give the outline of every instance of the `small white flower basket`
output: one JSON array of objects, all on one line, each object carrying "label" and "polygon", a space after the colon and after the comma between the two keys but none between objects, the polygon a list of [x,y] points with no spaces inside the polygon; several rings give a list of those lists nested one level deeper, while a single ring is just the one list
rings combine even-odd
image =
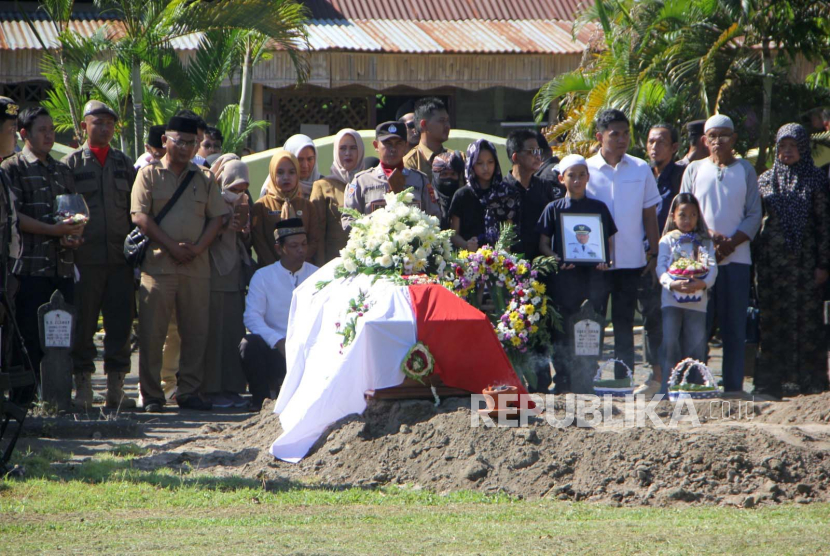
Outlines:
[{"label": "small white flower basket", "polygon": [[[604,396],[609,395],[615,397],[624,397],[633,394],[635,388],[632,369],[622,360],[614,359],[609,359],[599,366],[596,374],[594,378],[594,393],[598,396]],[[620,363],[627,369],[627,378],[623,379],[602,379],[602,374],[608,364]]]},{"label": "small white flower basket", "polygon": [[[671,401],[677,401],[684,398],[693,399],[708,399],[717,398],[724,394],[722,390],[718,388],[710,369],[703,363],[694,359],[686,358],[677,364],[671,372],[668,384],[668,399]],[[692,369],[697,369],[701,374],[704,380],[704,385],[690,384],[687,382],[688,374]],[[681,379],[678,385],[678,379]]]}]

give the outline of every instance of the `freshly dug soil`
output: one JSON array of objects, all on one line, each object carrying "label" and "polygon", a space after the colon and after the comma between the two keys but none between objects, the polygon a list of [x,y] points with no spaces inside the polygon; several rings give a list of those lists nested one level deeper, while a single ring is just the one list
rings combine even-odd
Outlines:
[{"label": "freshly dug soil", "polygon": [[[785,501],[830,501],[830,393],[779,402],[695,401],[700,426],[681,422],[676,428],[658,428],[646,416],[642,427],[624,427],[625,404],[615,401],[611,410],[616,421],[592,427],[552,426],[545,417],[552,414],[561,420],[567,406],[559,397],[543,415],[530,417],[526,427],[473,426],[469,399],[447,398],[438,408],[426,401],[371,402],[363,416],[350,416],[335,424],[301,463],[291,464],[275,460],[267,450],[281,432],[278,417],[270,412],[270,401],[262,412],[236,425],[209,424],[191,436],[151,446],[152,453],[135,461],[142,469],[186,464],[217,475],[235,474],[278,483],[313,483],[334,488],[396,484],[444,492],[465,489],[506,493],[520,497],[594,501],[607,503],[668,505],[678,503],[725,504],[747,507]],[[665,423],[672,414],[674,405],[663,401],[653,411]]]}]

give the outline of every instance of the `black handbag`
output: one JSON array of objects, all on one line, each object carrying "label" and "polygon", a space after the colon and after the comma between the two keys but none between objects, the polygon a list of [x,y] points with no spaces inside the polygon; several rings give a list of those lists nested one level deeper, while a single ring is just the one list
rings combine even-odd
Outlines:
[{"label": "black handbag", "polygon": [[[127,262],[129,264],[135,268],[139,267],[145,258],[146,250],[150,240],[138,227],[134,227],[124,240],[123,252]],[[181,196],[189,184],[195,174],[195,171],[189,171],[188,174],[174,193],[174,194],[154,219],[155,223],[159,225],[163,219],[172,208]]]}]

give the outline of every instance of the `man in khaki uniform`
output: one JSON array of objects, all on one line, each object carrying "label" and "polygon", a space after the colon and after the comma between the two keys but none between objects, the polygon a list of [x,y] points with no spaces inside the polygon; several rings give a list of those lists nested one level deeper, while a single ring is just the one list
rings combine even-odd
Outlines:
[{"label": "man in khaki uniform", "polygon": [[415,105],[414,114],[414,123],[420,133],[420,143],[404,157],[404,166],[425,173],[430,184],[434,186],[434,180],[432,172],[432,165],[436,155],[446,151],[442,144],[449,139],[450,127],[450,119],[445,104],[439,99],[431,97],[419,100]]},{"label": "man in khaki uniform", "polygon": [[[212,405],[198,394],[203,375],[209,315],[210,271],[208,248],[216,236],[228,211],[212,174],[190,162],[197,135],[197,126],[193,118],[173,117],[168,124],[163,140],[167,153],[158,163],[140,169],[133,188],[131,209],[134,222],[150,240],[141,270],[139,305],[139,374],[141,395],[146,412],[160,412],[166,401],[160,382],[163,346],[172,314],[176,312],[181,343],[181,349],[176,400],[180,408],[210,410]],[[153,219],[171,199],[178,188],[191,172],[193,176],[181,196],[159,225]]]},{"label": "man in khaki uniform", "polygon": [[[414,195],[413,204],[428,214],[440,217],[440,209],[433,190],[426,176],[418,170],[403,168],[402,155],[406,147],[406,127],[400,122],[385,122],[376,127],[376,139],[373,143],[381,161],[377,167],[358,173],[346,189],[344,205],[361,213],[368,214],[386,205],[384,197],[389,192],[399,192],[411,187]],[[352,219],[349,215],[344,214],[341,220],[344,230],[350,230]]]},{"label": "man in khaki uniform", "polygon": [[76,335],[73,353],[77,405],[89,408],[93,401],[91,376],[95,369],[94,359],[97,354],[93,339],[97,329],[98,317],[102,312],[105,333],[104,348],[104,371],[107,376],[107,390],[106,407],[111,408],[135,408],[135,401],[124,396],[123,388],[124,376],[130,372],[130,339],[134,310],[134,288],[133,271],[124,258],[123,243],[131,228],[130,207],[130,194],[135,175],[132,161],[122,152],[109,146],[114,134],[118,115],[104,103],[92,100],[85,105],[81,125],[87,135],[87,143],[61,160],[73,171],[76,192],[83,195],[89,208],[90,218],[84,229],[83,243],[76,252],[75,260],[81,277],[75,288],[75,304],[78,312]]}]

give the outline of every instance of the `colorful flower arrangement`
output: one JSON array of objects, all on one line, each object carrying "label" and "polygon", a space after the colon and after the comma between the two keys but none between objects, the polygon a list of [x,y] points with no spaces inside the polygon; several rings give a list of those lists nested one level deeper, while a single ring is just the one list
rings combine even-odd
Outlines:
[{"label": "colorful flower arrangement", "polygon": [[[672,262],[667,271],[670,277],[675,280],[705,279],[708,275],[710,263],[707,252],[703,249],[695,234],[681,234],[673,241],[672,250]],[[702,300],[702,293],[696,292],[691,294],[672,292],[675,299],[680,303],[698,302]],[[682,248],[683,243],[691,245],[692,250],[691,254]],[[697,246],[697,257],[693,254]]]},{"label": "colorful flower arrangement", "polygon": [[343,341],[340,345],[341,355],[344,349],[349,346],[354,339],[356,334],[356,327],[358,320],[375,304],[369,301],[367,292],[360,290],[358,296],[350,300],[347,311],[343,319],[344,325],[340,322],[334,323],[337,330],[337,334],[343,335]]},{"label": "colorful flower arrangement", "polygon": [[424,379],[430,375],[434,369],[434,358],[426,345],[421,342],[417,342],[409,351],[405,357],[401,365],[401,369],[405,376],[421,383],[425,385]]},{"label": "colorful flower arrangement", "polygon": [[[548,272],[553,262],[539,257],[537,267],[523,259],[504,250],[501,244],[493,248],[485,245],[475,252],[461,251],[452,266],[453,272],[449,279],[442,281],[443,285],[473,305],[480,308],[479,292],[486,289],[490,295],[494,308],[490,315],[496,333],[514,367],[531,385],[535,385],[535,370],[528,368],[526,358],[529,348],[549,340],[549,328],[545,321],[550,320],[555,327],[559,325],[558,314],[549,307],[545,284],[538,280],[540,274]],[[503,231],[502,236],[510,236],[510,230]]]},{"label": "colorful flower arrangement", "polygon": [[390,276],[410,275],[423,273],[440,277],[446,273],[452,254],[450,239],[454,231],[441,231],[438,218],[427,214],[411,204],[414,191],[410,188],[400,193],[389,193],[385,195],[386,206],[368,215],[363,215],[351,209],[340,209],[343,213],[355,217],[347,245],[340,253],[342,261],[335,271],[336,278],[360,274]]}]

